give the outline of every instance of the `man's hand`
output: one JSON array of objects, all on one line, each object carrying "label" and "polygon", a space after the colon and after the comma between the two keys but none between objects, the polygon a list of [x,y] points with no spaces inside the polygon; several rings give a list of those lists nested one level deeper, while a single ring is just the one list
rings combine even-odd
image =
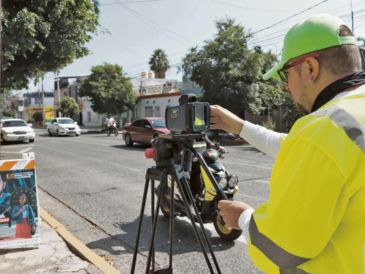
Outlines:
[{"label": "man's hand", "polygon": [[234,229],[240,229],[238,222],[240,216],[242,212],[251,207],[245,203],[236,201],[222,200],[218,202],[219,215],[222,216],[225,223],[225,226],[230,227]]},{"label": "man's hand", "polygon": [[241,132],[243,125],[244,121],[234,114],[228,110],[218,105],[213,105],[210,107],[211,115],[211,123],[210,128],[213,129],[220,129],[224,130],[229,133],[239,134]]}]

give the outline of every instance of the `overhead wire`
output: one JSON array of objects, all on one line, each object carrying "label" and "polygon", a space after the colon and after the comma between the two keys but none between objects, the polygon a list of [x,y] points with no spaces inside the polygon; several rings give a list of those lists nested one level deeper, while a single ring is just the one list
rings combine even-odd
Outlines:
[{"label": "overhead wire", "polygon": [[166,0],[139,0],[135,1],[125,1],[119,2],[121,1],[117,1],[110,3],[99,4],[101,5],[99,6],[112,6],[117,5],[121,3],[126,4],[143,3],[149,3],[153,2],[168,1]]},{"label": "overhead wire", "polygon": [[134,16],[139,19],[145,22],[149,26],[156,30],[156,31],[161,33],[170,38],[180,43],[182,41],[190,44],[192,41],[184,37],[180,34],[173,31],[157,23],[153,20],[141,14],[135,10],[129,7],[120,1],[116,2],[122,6]]}]

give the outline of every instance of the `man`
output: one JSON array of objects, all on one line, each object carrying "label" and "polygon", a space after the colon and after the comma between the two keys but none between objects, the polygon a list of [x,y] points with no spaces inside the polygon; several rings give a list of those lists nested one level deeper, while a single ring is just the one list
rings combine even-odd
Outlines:
[{"label": "man", "polygon": [[107,132],[109,136],[110,134],[116,126],[116,122],[114,118],[114,117],[110,116],[112,115],[107,115],[107,117],[104,124],[105,124]]},{"label": "man", "polygon": [[273,77],[281,77],[293,98],[308,114],[295,123],[288,135],[274,132],[242,120],[227,110],[217,106],[211,106],[211,127],[239,134],[249,142],[270,155],[277,155],[270,182],[270,196],[268,202],[254,209],[243,202],[221,201],[218,206],[226,225],[236,229],[241,228],[248,239],[248,253],[259,269],[268,273],[365,273],[365,73],[361,67],[361,60],[356,40],[348,27],[339,18],[329,15],[321,14],[300,22],[291,28],[286,35],[282,52],[281,61],[264,75],[264,80]]}]

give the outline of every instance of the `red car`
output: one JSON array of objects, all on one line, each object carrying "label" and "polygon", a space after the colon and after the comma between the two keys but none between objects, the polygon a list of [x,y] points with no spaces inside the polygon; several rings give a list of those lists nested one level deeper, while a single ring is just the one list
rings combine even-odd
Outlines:
[{"label": "red car", "polygon": [[160,133],[164,133],[165,134],[170,133],[170,130],[166,128],[165,123],[165,119],[161,117],[145,117],[147,118],[142,118],[135,121],[131,124],[126,124],[123,129],[122,135],[126,145],[132,147],[133,143],[150,144],[153,138]]}]

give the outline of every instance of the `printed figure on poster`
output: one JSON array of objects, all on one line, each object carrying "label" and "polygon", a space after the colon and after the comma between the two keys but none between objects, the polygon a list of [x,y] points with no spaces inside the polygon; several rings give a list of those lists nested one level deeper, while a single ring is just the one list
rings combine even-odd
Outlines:
[{"label": "printed figure on poster", "polygon": [[26,160],[10,160],[0,161],[0,249],[19,248],[35,247],[39,245],[39,220],[40,222],[38,207],[36,177],[34,160]]}]

